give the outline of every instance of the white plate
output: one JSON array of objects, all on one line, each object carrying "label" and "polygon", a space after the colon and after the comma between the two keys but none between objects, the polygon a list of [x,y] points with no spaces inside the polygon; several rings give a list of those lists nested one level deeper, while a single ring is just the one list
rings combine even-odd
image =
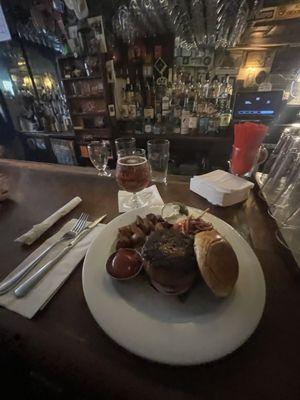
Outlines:
[{"label": "white plate", "polygon": [[[130,211],[116,218],[105,227],[89,248],[83,265],[83,290],[89,308],[96,321],[106,333],[120,345],[137,355],[158,362],[176,365],[189,365],[209,362],[221,358],[235,350],[245,342],[254,331],[262,315],[265,302],[265,281],[259,262],[249,245],[230,225],[210,214],[206,214],[204,219],[213,223],[214,227],[231,243],[239,262],[239,277],[233,293],[229,298],[222,300],[215,298],[203,283],[191,291],[185,302],[180,302],[177,297],[161,295],[151,287],[144,276],[125,282],[113,280],[106,272],[105,265],[108,257],[114,249],[118,228],[134,222],[137,215],[144,216],[150,212],[160,214],[161,207],[148,207],[144,209]],[[194,215],[201,210],[192,209]]]}]

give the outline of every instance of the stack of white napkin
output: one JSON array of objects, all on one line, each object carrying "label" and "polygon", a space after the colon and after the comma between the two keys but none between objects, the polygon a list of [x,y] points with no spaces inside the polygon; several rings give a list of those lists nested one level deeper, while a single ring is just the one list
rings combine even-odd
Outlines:
[{"label": "stack of white napkin", "polygon": [[190,185],[190,190],[198,194],[206,199],[211,203],[215,205],[219,205],[225,207],[241,202],[247,199],[250,191],[254,184],[242,178],[233,175],[227,172],[220,170],[216,170],[212,172],[191,178]]}]

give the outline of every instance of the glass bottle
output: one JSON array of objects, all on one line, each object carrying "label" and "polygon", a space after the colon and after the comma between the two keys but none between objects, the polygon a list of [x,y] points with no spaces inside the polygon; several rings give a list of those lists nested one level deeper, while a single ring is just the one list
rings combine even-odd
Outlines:
[{"label": "glass bottle", "polygon": [[152,97],[151,88],[147,79],[146,84],[146,104],[144,108],[144,117],[145,119],[150,118],[152,121],[154,118],[154,109],[152,105]]},{"label": "glass bottle", "polygon": [[195,96],[194,101],[193,108],[191,113],[189,117],[189,134],[192,135],[196,135],[198,132],[198,123],[197,104],[197,96]]},{"label": "glass bottle", "polygon": [[[162,85],[161,87],[160,85],[156,87],[155,94],[155,116],[156,120],[159,119],[161,119],[162,115]],[[150,97],[150,102],[151,100],[151,95]]]},{"label": "glass bottle", "polygon": [[122,100],[121,111],[121,115],[122,119],[129,119],[129,105],[127,99],[126,91],[123,87],[122,94]]},{"label": "glass bottle", "polygon": [[186,93],[184,104],[182,111],[181,120],[181,134],[185,135],[189,133],[189,118],[190,114],[188,100],[188,93]]},{"label": "glass bottle", "polygon": [[169,91],[166,87],[162,99],[162,116],[165,120],[168,115],[169,115],[170,111],[170,104],[171,100],[169,95]]},{"label": "glass bottle", "polygon": [[209,74],[207,74],[206,77],[206,81],[203,86],[203,94],[204,98],[208,99],[210,96],[210,85]]},{"label": "glass bottle", "polygon": [[162,120],[161,115],[157,115],[155,125],[154,123],[153,130],[153,134],[157,134],[158,135],[163,133],[162,124]]},{"label": "glass bottle", "polygon": [[220,94],[220,83],[217,77],[218,76],[215,76],[211,84],[211,93],[210,97],[213,99],[218,99]]},{"label": "glass bottle", "polygon": [[134,98],[136,106],[136,117],[138,118],[142,118],[143,114],[143,99],[141,91],[141,86],[139,81],[138,80],[135,86],[135,91]]},{"label": "glass bottle", "polygon": [[145,117],[144,124],[144,133],[147,134],[151,134],[152,132],[152,122],[151,118],[147,117],[146,119]]},{"label": "glass bottle", "polygon": [[181,117],[182,111],[178,101],[177,100],[177,104],[174,104],[173,109],[171,113],[170,123],[169,130],[171,134],[180,134],[181,130]]},{"label": "glass bottle", "polygon": [[229,107],[228,103],[228,101],[226,105],[226,102],[220,112],[220,128],[225,128],[229,126],[230,125],[231,117],[231,111]]}]

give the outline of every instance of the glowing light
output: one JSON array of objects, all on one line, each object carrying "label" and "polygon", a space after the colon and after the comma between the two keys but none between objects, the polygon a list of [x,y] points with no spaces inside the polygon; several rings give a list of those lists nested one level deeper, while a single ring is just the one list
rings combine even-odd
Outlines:
[{"label": "glowing light", "polygon": [[246,68],[246,72],[249,76],[250,75],[254,74],[257,69],[258,68],[252,67],[248,67]]},{"label": "glowing light", "polygon": [[50,89],[52,89],[53,85],[53,83],[51,79],[50,80],[49,76],[45,76],[43,80],[43,81],[45,88]]},{"label": "glowing light", "polygon": [[23,86],[27,87],[31,87],[32,85],[32,84],[31,80],[29,76],[25,76],[23,79]]}]

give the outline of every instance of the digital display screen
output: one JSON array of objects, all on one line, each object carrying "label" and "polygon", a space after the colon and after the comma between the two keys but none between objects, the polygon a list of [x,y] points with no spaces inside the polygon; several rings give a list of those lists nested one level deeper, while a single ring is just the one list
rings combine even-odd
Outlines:
[{"label": "digital display screen", "polygon": [[278,114],[280,110],[282,103],[282,99],[283,91],[263,91],[261,92],[241,92],[236,94],[235,102],[234,106],[233,115],[234,119],[254,119],[258,120],[263,119],[270,119],[275,118]]}]

